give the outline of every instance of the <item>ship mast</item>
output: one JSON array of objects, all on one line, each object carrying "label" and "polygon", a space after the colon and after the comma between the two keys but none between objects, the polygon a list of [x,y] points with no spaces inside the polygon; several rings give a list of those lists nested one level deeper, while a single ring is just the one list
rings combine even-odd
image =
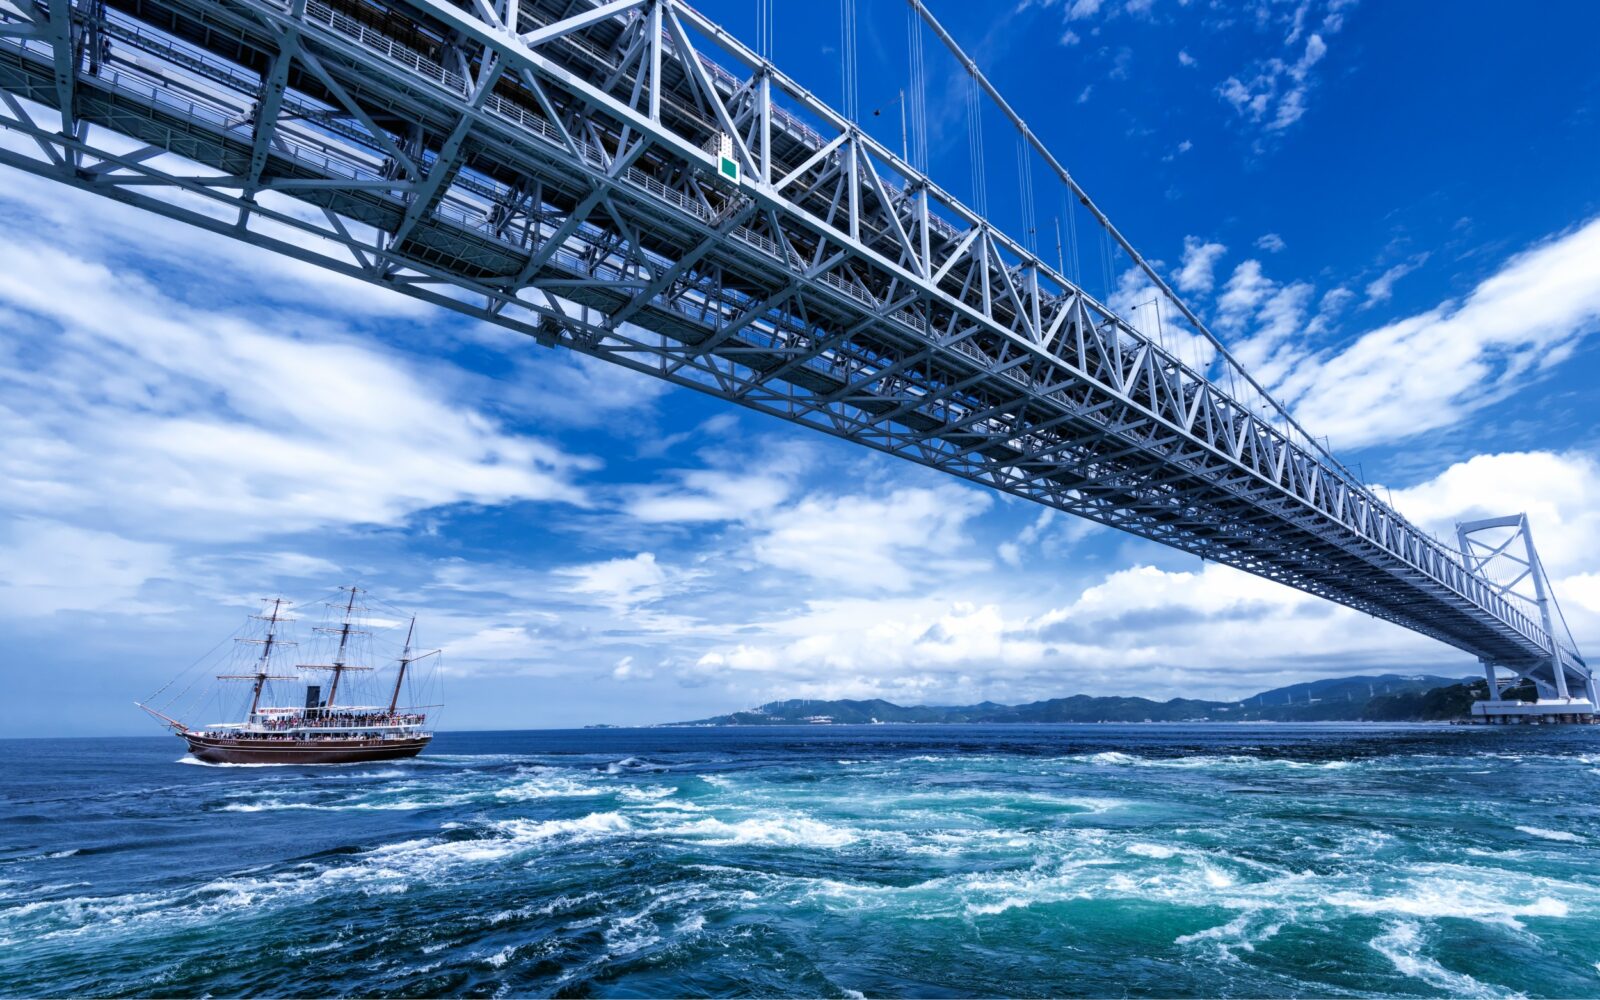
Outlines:
[{"label": "ship mast", "polygon": [[411,646],[415,623],[415,616],[411,616],[403,651],[399,663],[396,681],[388,710],[390,715],[394,715],[406,671],[412,661],[411,654]]},{"label": "ship mast", "polygon": [[260,639],[242,639],[237,641],[261,644],[263,648],[256,665],[258,669],[252,674],[218,675],[219,679],[247,679],[253,681],[252,700],[249,715],[254,718],[258,708],[265,681],[274,679],[285,680],[295,680],[294,676],[269,674],[270,659],[275,646],[292,646],[296,643],[277,639],[277,625],[293,620],[282,615],[282,609],[291,603],[280,597],[262,600],[272,605],[269,613],[252,617],[267,622],[266,635]]},{"label": "ship mast", "polygon": [[367,634],[362,630],[354,627],[355,600],[360,591],[355,585],[341,590],[348,590],[348,598],[344,608],[343,624],[336,628],[319,627],[315,631],[339,635],[338,646],[331,664],[299,664],[299,669],[327,669],[334,673],[328,696],[321,707],[325,710],[333,708],[343,673],[353,670],[370,670],[370,667],[349,664],[346,655],[351,635]]},{"label": "ship mast", "polygon": [[354,602],[359,589],[354,586],[350,586],[344,619],[339,632],[339,642],[333,665],[333,678],[326,704],[331,709],[337,695],[339,684],[346,665],[345,655],[351,631]]},{"label": "ship mast", "polygon": [[405,645],[399,662],[396,682],[394,686],[388,711],[391,715],[395,712],[405,676],[409,666],[419,661],[438,654],[441,650],[436,649],[417,656],[412,655],[412,642],[416,616],[412,616],[408,629]]}]

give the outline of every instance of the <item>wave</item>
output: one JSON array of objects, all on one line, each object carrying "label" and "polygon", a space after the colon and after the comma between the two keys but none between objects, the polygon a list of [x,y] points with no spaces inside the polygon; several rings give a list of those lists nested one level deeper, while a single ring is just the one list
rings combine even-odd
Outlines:
[{"label": "wave", "polygon": [[566,772],[550,766],[519,767],[513,776],[464,773],[450,780],[418,781],[415,772],[382,772],[370,776],[374,787],[361,788],[342,783],[332,790],[321,780],[323,776],[265,789],[245,788],[229,793],[233,801],[211,807],[213,811],[246,813],[291,810],[336,812],[345,811],[410,811],[480,805],[504,805],[551,800],[615,797],[625,802],[654,802],[675,795],[678,787],[623,784],[592,772]]},{"label": "wave", "polygon": [[1518,831],[1538,838],[1552,841],[1578,843],[1586,842],[1586,838],[1570,832],[1553,830],[1530,826],[1519,825],[1514,828]]},{"label": "wave", "polygon": [[1215,755],[1201,754],[1178,756],[1149,757],[1118,751],[1103,751],[1097,753],[1073,755],[1058,759],[1066,762],[1110,766],[1123,766],[1186,769],[1198,769],[1224,767],[1243,768],[1280,768],[1290,770],[1338,771],[1352,767],[1363,762],[1343,759],[1320,761],[1307,761],[1276,757],[1265,757],[1235,754],[1229,755]]},{"label": "wave", "polygon": [[495,790],[492,794],[495,799],[506,801],[527,801],[551,798],[572,798],[595,797],[607,794],[609,789],[565,777],[539,777]]},{"label": "wave", "polygon": [[644,787],[624,785],[615,789],[615,794],[624,799],[639,802],[655,802],[670,797],[678,791],[677,787],[648,786]]},{"label": "wave", "polygon": [[530,841],[540,841],[563,836],[575,839],[590,839],[629,832],[633,829],[633,823],[625,816],[616,812],[590,813],[578,819],[538,821],[515,819],[498,821],[490,824],[491,829],[507,834],[518,847]]},{"label": "wave", "polygon": [[1476,880],[1427,877],[1413,880],[1398,892],[1377,895],[1351,890],[1336,891],[1327,896],[1329,905],[1368,914],[1390,914],[1423,918],[1451,917],[1481,920],[1520,926],[1517,917],[1567,917],[1570,911],[1569,903],[1549,895],[1541,895],[1519,901],[1498,893],[1496,885],[1483,881],[1493,873],[1487,870]]},{"label": "wave", "polygon": [[1487,985],[1468,975],[1448,970],[1436,960],[1421,953],[1423,942],[1418,924],[1408,922],[1401,922],[1392,925],[1381,935],[1371,940],[1369,946],[1387,958],[1399,972],[1409,977],[1419,979],[1449,995],[1468,997],[1499,997],[1502,991]]},{"label": "wave", "polygon": [[720,846],[751,845],[839,848],[861,840],[861,832],[802,816],[766,816],[731,822],[713,818],[708,818],[656,829],[651,832],[667,836],[692,838],[707,844]]},{"label": "wave", "polygon": [[[290,763],[253,763],[213,762],[203,761],[191,756],[185,756],[174,762],[180,764],[222,769],[227,768],[264,768],[303,767],[307,765]],[[343,766],[341,765],[316,765],[320,766]]]},{"label": "wave", "polygon": [[1207,945],[1214,949],[1218,957],[1225,961],[1239,962],[1237,951],[1254,952],[1257,945],[1263,943],[1277,935],[1284,925],[1281,921],[1263,920],[1257,912],[1247,911],[1221,925],[1175,938],[1173,944],[1182,947]]},{"label": "wave", "polygon": [[632,771],[668,771],[668,766],[659,763],[630,756],[617,761],[612,761],[605,766],[604,773],[609,774],[619,774]]},{"label": "wave", "polygon": [[61,850],[41,852],[40,853],[0,859],[0,864],[21,864],[35,861],[64,859],[81,853],[82,848],[71,848]]},{"label": "wave", "polygon": [[497,863],[558,839],[571,844],[629,832],[633,825],[620,813],[604,812],[566,820],[507,820],[491,823],[476,837],[415,838],[382,845],[351,855],[348,863],[325,865],[308,862],[262,876],[233,875],[214,879],[197,886],[166,892],[139,892],[107,896],[83,896],[54,900],[34,900],[16,907],[0,908],[0,932],[16,933],[36,939],[116,934],[148,925],[195,925],[244,911],[255,913],[266,907],[358,891],[368,895],[405,891],[412,885],[436,879],[463,865]]}]

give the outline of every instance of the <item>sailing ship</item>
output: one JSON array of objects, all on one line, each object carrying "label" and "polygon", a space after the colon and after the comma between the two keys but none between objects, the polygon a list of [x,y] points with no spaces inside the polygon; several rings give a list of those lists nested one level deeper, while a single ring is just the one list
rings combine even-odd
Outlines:
[{"label": "sailing ship", "polygon": [[[333,764],[389,760],[416,756],[432,739],[424,709],[440,707],[399,705],[414,666],[441,651],[417,652],[413,647],[416,618],[409,619],[403,648],[395,661],[393,684],[380,687],[388,695],[386,704],[364,705],[349,696],[356,676],[376,672],[373,666],[355,661],[357,648],[370,633],[359,616],[369,609],[358,605],[359,587],[340,587],[341,600],[331,605],[343,620],[312,630],[333,640],[329,663],[295,663],[291,674],[278,664],[297,644],[289,633],[291,603],[280,597],[265,599],[263,613],[249,617],[260,624],[235,642],[261,648],[250,659],[250,671],[216,674],[218,681],[249,682],[250,700],[242,721],[212,723],[197,729],[147,704],[135,702],[186,741],[191,755],[200,762],[236,764]],[[271,704],[287,689],[294,691],[296,704]],[[305,671],[319,677],[319,683],[306,683]]]}]

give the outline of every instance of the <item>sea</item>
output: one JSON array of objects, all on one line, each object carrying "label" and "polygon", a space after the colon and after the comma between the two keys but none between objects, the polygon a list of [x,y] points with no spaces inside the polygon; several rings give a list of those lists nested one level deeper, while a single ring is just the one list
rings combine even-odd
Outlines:
[{"label": "sea", "polygon": [[209,766],[186,760],[176,738],[7,740],[0,749],[0,995],[191,996],[1238,996],[1600,996],[1600,729],[1161,724],[1063,726],[844,726],[443,733],[414,761],[354,766]]}]

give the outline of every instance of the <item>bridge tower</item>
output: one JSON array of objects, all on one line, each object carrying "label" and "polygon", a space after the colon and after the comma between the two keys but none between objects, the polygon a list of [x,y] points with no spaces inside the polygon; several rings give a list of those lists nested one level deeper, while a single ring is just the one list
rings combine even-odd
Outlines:
[{"label": "bridge tower", "polygon": [[[1491,723],[1558,722],[1595,722],[1600,699],[1596,678],[1578,652],[1533,541],[1526,513],[1459,523],[1456,528],[1460,549],[1470,571],[1488,582],[1502,596],[1517,600],[1536,612],[1548,642],[1549,656],[1540,661],[1504,665],[1488,658],[1481,659],[1489,689],[1489,699],[1473,705],[1473,715]],[[1505,690],[1525,681],[1533,683],[1535,701],[1504,699]],[[1503,686],[1498,672],[1503,668],[1510,670],[1516,679]]]}]

